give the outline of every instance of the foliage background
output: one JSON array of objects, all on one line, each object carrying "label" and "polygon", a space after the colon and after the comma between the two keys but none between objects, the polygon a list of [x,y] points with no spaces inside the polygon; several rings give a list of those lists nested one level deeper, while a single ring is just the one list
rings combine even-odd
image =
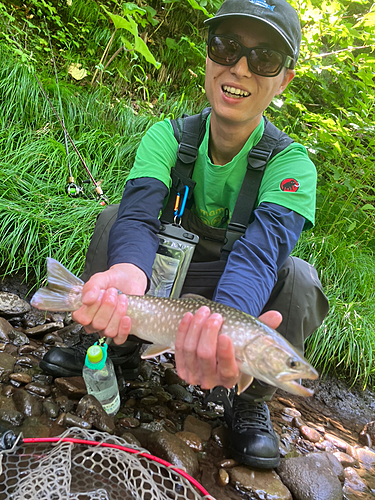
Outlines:
[{"label": "foliage background", "polygon": [[[92,173],[112,203],[119,201],[140,140],[148,127],[156,121],[198,111],[206,104],[204,91],[205,33],[202,22],[217,10],[221,2],[217,0],[138,0],[134,3],[117,0],[15,0],[0,2],[0,99],[2,112],[0,118],[1,185],[0,208],[0,264],[3,275],[22,271],[30,283],[39,283],[45,275],[45,258],[52,255],[78,274],[82,270],[85,254],[97,215],[102,209],[90,184],[85,183],[88,177],[72,147],[66,155],[63,129],[37,84],[36,75],[61,116],[69,133]],[[318,201],[316,227],[301,238],[294,253],[316,266],[332,308],[326,322],[307,342],[307,355],[323,372],[333,370],[353,384],[356,380],[374,385],[375,369],[372,364],[375,348],[375,199],[374,132],[375,8],[373,3],[365,0],[323,2],[316,0],[291,0],[302,20],[303,39],[296,77],[283,95],[274,100],[267,113],[273,122],[307,147],[318,170]],[[70,198],[66,193],[69,165],[77,184],[83,187],[85,196]]]}]

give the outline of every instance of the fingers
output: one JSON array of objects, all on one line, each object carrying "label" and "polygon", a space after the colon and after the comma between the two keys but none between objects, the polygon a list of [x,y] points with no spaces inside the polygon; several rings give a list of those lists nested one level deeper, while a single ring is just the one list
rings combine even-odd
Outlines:
[{"label": "fingers", "polygon": [[265,313],[262,314],[258,319],[270,327],[274,329],[275,329],[281,324],[282,320],[282,316],[280,312],[274,310],[270,310]]},{"label": "fingers", "polygon": [[176,368],[179,376],[190,384],[199,385],[204,389],[209,389],[219,385],[223,385],[228,388],[233,386],[237,382],[239,374],[238,367],[236,362],[233,344],[230,338],[219,334],[223,321],[220,314],[210,314],[210,310],[204,306],[198,310],[194,316],[190,313],[186,314],[180,324],[176,340],[175,351]]}]

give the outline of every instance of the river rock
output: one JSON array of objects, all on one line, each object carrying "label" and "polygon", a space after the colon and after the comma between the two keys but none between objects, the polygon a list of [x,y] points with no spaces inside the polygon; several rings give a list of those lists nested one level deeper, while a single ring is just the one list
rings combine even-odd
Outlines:
[{"label": "river rock", "polygon": [[369,465],[374,465],[375,463],[375,452],[367,448],[357,448],[356,451],[357,456],[359,461],[364,464]]},{"label": "river rock", "polygon": [[7,382],[9,381],[9,377],[10,375],[13,371],[16,360],[13,356],[9,354],[4,352],[0,352],[0,382]]},{"label": "river rock", "polygon": [[12,373],[9,377],[10,379],[18,382],[22,384],[29,384],[32,380],[32,378],[29,374],[25,373]]},{"label": "river rock", "polygon": [[8,292],[0,292],[0,315],[9,316],[13,316],[22,315],[27,312],[30,311],[31,307],[28,303],[20,298],[16,295]]},{"label": "river rock", "polygon": [[134,435],[129,432],[123,432],[120,437],[131,447],[141,448],[141,443],[136,439]]},{"label": "river rock", "polygon": [[188,403],[192,403],[193,402],[193,398],[192,394],[179,384],[172,384],[167,387],[167,391],[178,400]]},{"label": "river rock", "polygon": [[47,323],[30,328],[26,329],[25,333],[29,336],[35,337],[43,335],[49,332],[55,331],[60,329],[64,327],[63,323],[58,322],[60,323],[54,322],[56,323]]},{"label": "river rock", "polygon": [[188,384],[179,377],[175,369],[173,368],[167,368],[164,375],[165,383],[169,386],[177,384],[178,385],[186,387]]},{"label": "river rock", "polygon": [[87,394],[87,389],[83,377],[75,376],[76,377],[62,378],[56,378],[55,381],[56,386],[60,389],[62,393],[70,397],[75,398],[79,398],[86,394]]},{"label": "river rock", "polygon": [[30,368],[39,366],[39,361],[36,357],[31,354],[26,354],[28,355],[23,355],[18,357],[16,361],[16,365],[23,367]]},{"label": "river rock", "polygon": [[8,423],[12,425],[13,426],[17,427],[21,425],[25,417],[24,417],[23,413],[20,412],[16,410],[6,409],[0,409],[0,421]]},{"label": "river rock", "polygon": [[348,443],[334,435],[327,432],[324,436],[324,440],[329,442],[336,448],[337,448],[342,451],[346,452],[347,449],[349,445]]},{"label": "river rock", "polygon": [[292,500],[292,496],[289,490],[282,482],[276,472],[272,470],[266,471],[256,471],[240,465],[229,470],[230,481],[233,486],[241,491],[248,493],[253,498],[261,500],[263,499],[270,498],[277,500]]},{"label": "river rock", "polygon": [[[342,500],[343,496],[341,483],[338,477],[338,472],[343,475],[343,468],[336,458],[326,453],[311,453],[304,456],[295,458],[283,459],[277,471],[283,482],[292,493],[294,500]],[[336,462],[332,462],[333,458]]]},{"label": "river rock", "polygon": [[344,468],[358,465],[358,460],[343,452],[336,452],[332,454],[339,460],[339,461]]},{"label": "river rock", "polygon": [[30,341],[28,337],[25,333],[16,330],[12,330],[8,335],[10,340],[14,346],[20,347],[24,345],[29,345]]},{"label": "river rock", "polygon": [[43,411],[43,405],[40,399],[34,396],[25,390],[23,389],[18,389],[13,395],[13,401],[17,410],[21,412],[28,417],[38,417],[42,415]]},{"label": "river rock", "polygon": [[182,440],[166,431],[152,432],[148,437],[147,443],[147,447],[150,453],[161,458],[186,471],[190,475],[194,477],[198,471],[198,460],[195,454]]},{"label": "river rock", "polygon": [[25,386],[25,389],[30,392],[39,396],[48,397],[51,393],[51,386],[43,384],[39,382],[31,382]]},{"label": "river rock", "polygon": [[13,326],[4,318],[0,317],[0,341],[8,343],[9,341],[9,333],[13,331]]},{"label": "river rock", "polygon": [[367,485],[363,480],[355,469],[351,467],[347,467],[345,470],[345,482],[344,487],[359,492],[369,492],[369,489]]},{"label": "river rock", "polygon": [[228,473],[225,469],[221,468],[223,469],[219,469],[217,479],[217,484],[220,486],[225,486],[229,483],[230,479],[230,477]]},{"label": "river rock", "polygon": [[120,426],[125,428],[127,429],[131,429],[136,428],[140,426],[140,420],[137,419],[133,417],[123,417],[125,418],[120,418],[117,422]]},{"label": "river rock", "polygon": [[176,436],[183,440],[193,451],[203,451],[203,443],[201,439],[201,438],[194,433],[186,431],[181,431],[176,433]]},{"label": "river rock", "polygon": [[210,438],[212,433],[212,429],[211,425],[196,418],[190,415],[185,419],[183,426],[183,430],[194,433],[200,437],[204,441],[208,441]]},{"label": "river rock", "polygon": [[66,413],[65,416],[64,421],[64,425],[68,427],[79,427],[83,429],[91,429],[92,425],[87,421],[84,419],[70,413]]},{"label": "river rock", "polygon": [[43,407],[44,411],[48,418],[54,419],[58,417],[59,413],[60,407],[59,405],[50,401],[46,401],[43,403]]},{"label": "river rock", "polygon": [[92,425],[97,429],[108,433],[113,435],[115,428],[114,418],[107,414],[98,400],[92,395],[87,394],[79,401],[76,412],[78,416],[88,422]]},{"label": "river rock", "polygon": [[306,425],[302,425],[299,429],[300,432],[302,436],[303,437],[309,441],[313,443],[317,443],[321,440],[321,436],[318,431]]}]

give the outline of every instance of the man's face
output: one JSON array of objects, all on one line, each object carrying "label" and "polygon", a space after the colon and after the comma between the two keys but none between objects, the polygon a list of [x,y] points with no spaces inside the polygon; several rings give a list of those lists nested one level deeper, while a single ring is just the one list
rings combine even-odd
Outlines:
[{"label": "man's face", "polygon": [[[249,69],[246,57],[244,55],[234,66],[224,66],[214,62],[207,57],[206,62],[205,88],[207,97],[212,107],[213,115],[230,123],[245,126],[254,129],[259,124],[263,111],[268,107],[274,96],[279,94],[283,91],[294,76],[293,70],[283,68],[278,76],[272,77],[265,77],[253,74]],[[263,23],[254,20],[237,17],[223,21],[215,30],[215,34],[229,35],[247,47],[266,46],[280,51],[287,52],[287,48],[276,32]],[[233,96],[234,88],[245,92],[245,96],[237,97]]]}]

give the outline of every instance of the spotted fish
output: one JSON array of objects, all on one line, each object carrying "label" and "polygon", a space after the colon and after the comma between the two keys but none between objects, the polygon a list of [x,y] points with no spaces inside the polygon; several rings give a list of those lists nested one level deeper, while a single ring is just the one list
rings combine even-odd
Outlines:
[{"label": "spotted fish", "polygon": [[[294,394],[304,396],[311,396],[314,392],[300,385],[298,379],[316,379],[319,373],[299,354],[291,344],[277,332],[254,317],[231,307],[208,300],[202,297],[190,295],[180,299],[173,299],[148,296],[129,296],[127,314],[131,319],[131,333],[140,339],[151,343],[144,352],[142,357],[147,359],[165,352],[174,352],[176,336],[179,324],[186,312],[194,313],[203,305],[207,305],[213,313],[220,313],[224,320],[220,333],[231,338],[234,346],[236,359],[240,372],[240,379],[238,385],[238,392],[244,391],[255,378]],[[47,258],[48,286],[37,291],[30,302],[37,309],[55,311],[74,311],[81,307],[83,281],[74,275],[53,258]]]}]

